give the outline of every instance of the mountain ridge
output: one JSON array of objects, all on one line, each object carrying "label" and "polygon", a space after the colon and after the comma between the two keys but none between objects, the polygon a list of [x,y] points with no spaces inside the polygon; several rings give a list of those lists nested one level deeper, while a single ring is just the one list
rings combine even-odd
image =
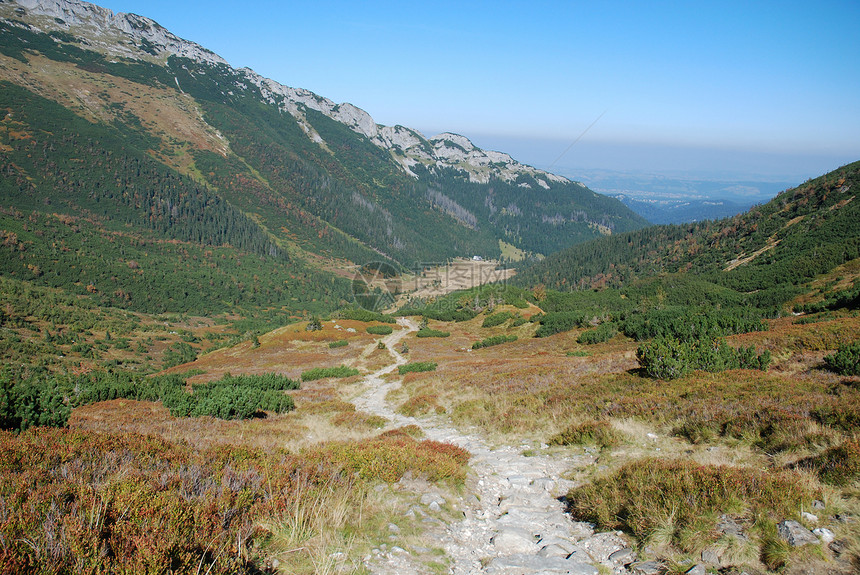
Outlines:
[{"label": "mountain ridge", "polygon": [[[457,169],[467,172],[472,182],[488,183],[491,175],[510,182],[523,172],[540,177],[537,184],[548,189],[545,179],[562,183],[571,182],[568,178],[522,164],[504,152],[480,150],[465,136],[447,132],[428,138],[416,130],[401,125],[387,126],[377,124],[367,112],[348,102],[336,103],[305,89],[287,86],[257,73],[249,67],[234,68],[243,74],[248,81],[258,87],[269,102],[290,113],[302,126],[313,141],[325,146],[325,141],[307,121],[302,111],[302,107],[316,110],[370,139],[377,146],[390,152],[405,172],[417,179],[417,175],[409,169],[417,163]],[[79,0],[16,0],[17,4],[32,14],[54,18],[53,26],[43,24],[46,29],[59,27],[71,32],[89,32],[94,40],[112,28],[127,36],[131,45],[161,60],[173,55],[208,64],[231,66],[225,59],[194,42],[182,39],[149,18],[135,14],[118,12]],[[103,42],[94,46],[114,55],[134,59],[140,58],[139,50],[133,50],[121,44]],[[398,155],[395,150],[402,151],[406,156]]]}]

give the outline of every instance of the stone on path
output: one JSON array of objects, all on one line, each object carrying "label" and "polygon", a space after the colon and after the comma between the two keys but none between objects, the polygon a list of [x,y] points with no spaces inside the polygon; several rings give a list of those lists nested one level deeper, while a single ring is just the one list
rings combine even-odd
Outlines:
[{"label": "stone on path", "polygon": [[503,529],[493,536],[491,541],[498,552],[504,555],[510,555],[527,553],[536,554],[540,549],[531,534],[525,530],[512,527],[508,527]]},{"label": "stone on path", "polygon": [[705,563],[716,565],[720,565],[720,558],[718,554],[713,550],[709,549],[704,549],[701,554],[701,560]]},{"label": "stone on path", "polygon": [[627,547],[623,549],[616,551],[609,555],[608,559],[613,563],[624,565],[628,565],[632,563],[636,560],[636,554],[632,548]]},{"label": "stone on path", "polygon": [[599,570],[591,564],[572,561],[557,557],[540,557],[533,555],[520,554],[504,557],[498,557],[494,559],[487,565],[486,573],[494,575],[599,575]]},{"label": "stone on path", "polygon": [[663,567],[661,563],[657,561],[647,561],[641,563],[635,564],[631,567],[633,575],[658,575],[662,573]]}]

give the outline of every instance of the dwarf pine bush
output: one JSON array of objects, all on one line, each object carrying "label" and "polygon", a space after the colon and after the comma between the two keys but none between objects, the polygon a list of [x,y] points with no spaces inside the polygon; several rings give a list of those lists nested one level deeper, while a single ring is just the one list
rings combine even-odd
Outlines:
[{"label": "dwarf pine bush", "polygon": [[326,368],[315,368],[302,372],[301,379],[306,382],[326,378],[344,378],[360,374],[359,370],[342,365],[341,366]]},{"label": "dwarf pine bush", "polygon": [[586,344],[588,345],[600,343],[607,341],[616,335],[618,331],[616,324],[612,322],[605,322],[596,328],[584,332],[578,337],[577,342],[581,344]]},{"label": "dwarf pine bush", "polygon": [[729,369],[753,369],[766,370],[771,360],[770,352],[766,350],[758,355],[753,347],[736,349],[729,346],[724,339],[700,339],[689,341],[681,341],[673,337],[660,336],[646,344],[640,345],[637,351],[637,358],[649,376],[659,379],[669,380],[682,377],[693,370],[701,370],[711,372],[717,372]]},{"label": "dwarf pine bush", "polygon": [[836,352],[824,358],[828,368],[834,372],[843,375],[860,375],[860,341],[852,343],[840,345]]},{"label": "dwarf pine bush", "polygon": [[473,343],[472,348],[474,350],[493,346],[509,342],[515,341],[519,338],[515,335],[500,335],[494,336]]},{"label": "dwarf pine bush", "polygon": [[366,328],[367,333],[374,335],[390,335],[393,331],[393,327],[389,325],[378,325],[376,326],[370,326]]},{"label": "dwarf pine bush", "polygon": [[398,373],[402,375],[413,372],[420,372],[435,371],[437,367],[437,362],[413,362],[398,366]]}]

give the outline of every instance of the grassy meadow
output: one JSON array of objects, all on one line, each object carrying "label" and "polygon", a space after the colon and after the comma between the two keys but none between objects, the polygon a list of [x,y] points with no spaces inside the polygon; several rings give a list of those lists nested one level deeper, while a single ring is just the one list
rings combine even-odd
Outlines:
[{"label": "grassy meadow", "polygon": [[[349,400],[362,392],[362,376],[393,362],[381,340],[401,330],[389,317],[346,310],[340,317],[295,322],[268,332],[242,331],[241,320],[113,314],[99,308],[80,310],[69,300],[66,318],[20,317],[8,304],[4,337],[28,342],[35,333],[75,334],[78,338],[51,341],[64,357],[25,372],[35,382],[63,369],[72,375],[56,378],[69,407],[66,427],[2,432],[0,466],[6,511],[0,529],[7,544],[0,559],[5,569],[52,573],[108,566],[117,571],[150,572],[162,567],[207,572],[363,573],[366,553],[388,540],[390,523],[407,533],[426,569],[445,571],[437,548],[403,514],[419,495],[407,487],[413,479],[461,494],[467,481],[468,452],[424,439],[413,428],[398,429],[383,417],[357,410]],[[624,333],[657,324],[588,319],[589,314],[552,311],[552,304],[517,292],[472,309],[473,296],[457,296],[470,302],[454,320],[412,316],[421,327],[396,344],[408,362],[384,377],[403,380],[387,399],[403,416],[443,418],[465,432],[477,432],[493,442],[559,458],[591,456],[595,464],[570,470],[567,509],[573,518],[627,533],[641,557],[661,559],[671,572],[683,572],[706,553],[724,566],[785,573],[818,572],[849,573],[856,569],[860,544],[852,519],[860,514],[860,376],[834,373],[827,359],[837,349],[860,339],[860,318],[852,310],[831,309],[764,320],[759,330],[724,336],[727,347],[771,354],[766,369],[692,370],[672,379],[653,378],[640,364],[642,342]],[[777,535],[777,524],[786,518],[831,530],[840,546],[790,547]],[[226,385],[234,391],[245,385],[258,386],[266,399],[287,398],[240,414],[222,406],[255,395],[215,394]],[[125,373],[131,365],[141,372],[163,370],[158,377],[98,378],[95,374]],[[729,519],[743,531],[740,539],[720,530]],[[93,357],[72,349],[82,341],[101,353]],[[198,396],[197,403],[178,412],[174,401]],[[600,337],[582,337],[608,324]],[[180,343],[194,351],[182,358]]]}]

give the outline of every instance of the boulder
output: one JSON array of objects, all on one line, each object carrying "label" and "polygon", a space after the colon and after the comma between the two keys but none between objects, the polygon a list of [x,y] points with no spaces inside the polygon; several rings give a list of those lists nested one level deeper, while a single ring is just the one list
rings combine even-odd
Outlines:
[{"label": "boulder", "polygon": [[818,544],[819,540],[814,534],[798,522],[793,520],[784,520],[778,524],[777,528],[780,537],[785,540],[793,547],[797,547],[809,544]]}]

